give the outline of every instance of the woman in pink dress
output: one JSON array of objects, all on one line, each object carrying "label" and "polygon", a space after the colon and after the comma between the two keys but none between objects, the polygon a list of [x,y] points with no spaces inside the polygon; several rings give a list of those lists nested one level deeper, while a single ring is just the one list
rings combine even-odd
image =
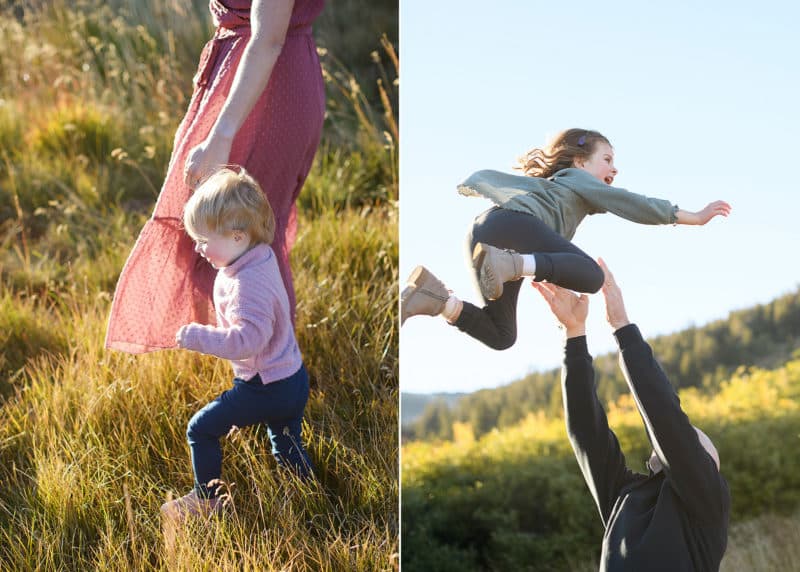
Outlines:
[{"label": "woman in pink dress", "polygon": [[288,256],[296,234],[295,201],[309,171],[319,142],[325,109],[324,84],[310,25],[323,9],[324,0],[210,0],[210,8],[217,30],[202,52],[189,108],[178,129],[166,177],[152,217],[142,230],[117,282],[106,338],[106,347],[136,353],[175,347],[175,333],[184,323],[213,323],[212,288],[216,270],[196,253],[181,224],[183,207],[199,182],[216,167],[226,164],[242,165],[263,187],[276,215],[276,231],[273,246],[290,302],[291,314],[294,321],[295,298]]}]

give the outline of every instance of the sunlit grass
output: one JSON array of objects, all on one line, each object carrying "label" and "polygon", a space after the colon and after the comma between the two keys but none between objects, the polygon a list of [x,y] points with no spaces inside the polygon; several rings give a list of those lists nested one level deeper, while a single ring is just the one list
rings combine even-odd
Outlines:
[{"label": "sunlit grass", "polygon": [[[145,552],[148,561],[158,563],[161,557],[158,507],[170,493],[180,495],[191,487],[191,472],[184,432],[190,416],[230,384],[229,366],[216,358],[175,351],[135,357],[101,349],[110,298],[99,291],[60,292],[57,305],[6,294],[5,310],[0,315],[16,337],[6,341],[4,354],[11,370],[23,363],[14,385],[18,392],[0,408],[0,513],[2,557],[22,569],[34,562],[53,561],[53,569],[105,566],[103,558],[110,558],[123,568]],[[191,542],[178,550],[194,565],[213,554],[234,569],[247,561],[257,570],[258,554],[285,554],[275,570],[292,561],[299,569],[317,569],[317,563],[349,569],[377,569],[386,564],[396,545],[397,485],[397,399],[394,271],[396,267],[395,212],[390,206],[368,213],[354,211],[313,221],[297,243],[294,260],[302,263],[297,286],[299,339],[311,376],[312,391],[304,428],[309,452],[318,470],[318,482],[298,483],[277,471],[265,434],[256,430],[243,430],[226,441],[225,480],[235,483],[236,518],[213,525],[214,535],[230,539],[212,546]],[[124,485],[130,490],[138,548],[119,551],[120,537],[131,543],[124,505]],[[27,543],[15,534],[17,530],[38,530],[42,542]],[[14,347],[30,348],[24,357],[7,351]],[[60,547],[56,554],[40,555],[44,546]]]},{"label": "sunlit grass", "polygon": [[729,532],[728,547],[720,568],[720,572],[770,572],[777,571],[794,572],[800,570],[800,515],[796,514],[785,516],[773,514],[767,514],[760,517],[734,525]]},{"label": "sunlit grass", "polygon": [[[331,56],[323,55],[330,83],[347,79],[350,90],[332,90],[324,141],[299,203],[298,236],[292,258],[298,303],[297,334],[312,386],[303,429],[306,445],[316,468],[316,481],[300,482],[278,469],[263,430],[243,429],[225,439],[223,476],[234,499],[225,517],[191,524],[168,544],[162,532],[158,506],[192,487],[192,475],[185,429],[192,414],[230,385],[231,369],[225,361],[180,350],[133,356],[102,349],[113,288],[126,257],[157,196],[170,153],[174,131],[186,105],[198,55],[211,30],[206,2],[191,0],[116,2],[47,2],[41,12],[29,11],[23,24],[10,17],[0,21],[0,280],[0,560],[10,570],[384,570],[398,567],[398,499],[396,275],[398,250],[395,109],[396,83],[383,83],[387,108],[375,111],[360,97],[356,79]],[[387,44],[380,51],[391,61],[394,49]]]}]

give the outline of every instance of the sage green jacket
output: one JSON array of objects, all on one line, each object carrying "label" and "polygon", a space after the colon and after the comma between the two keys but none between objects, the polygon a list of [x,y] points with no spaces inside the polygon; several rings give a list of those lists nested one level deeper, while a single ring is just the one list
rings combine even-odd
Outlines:
[{"label": "sage green jacket", "polygon": [[666,200],[647,197],[608,185],[582,169],[568,168],[559,171],[549,179],[509,174],[492,170],[483,170],[474,173],[458,186],[458,191],[465,196],[480,196],[490,199],[499,207],[534,215],[567,240],[571,240],[580,222],[588,215],[610,212],[628,220],[642,224],[658,225],[675,223],[678,207]]}]

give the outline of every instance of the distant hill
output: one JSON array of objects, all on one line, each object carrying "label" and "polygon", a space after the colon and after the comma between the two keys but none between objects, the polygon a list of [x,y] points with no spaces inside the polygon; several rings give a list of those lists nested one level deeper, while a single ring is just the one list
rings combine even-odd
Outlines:
[{"label": "distant hill", "polygon": [[424,394],[403,392],[401,395],[401,424],[406,425],[417,421],[423,413],[426,407],[434,402],[441,402],[449,408],[457,404],[460,398],[468,394],[465,393],[442,393]]},{"label": "distant hill", "polygon": [[[699,327],[691,327],[672,334],[649,339],[657,358],[676,388],[696,387],[706,392],[714,392],[722,382],[741,366],[775,367],[800,354],[800,289],[765,304],[731,312],[728,317]],[[451,439],[453,421],[468,422],[477,437],[497,427],[510,427],[522,420],[528,413],[541,410],[550,415],[561,415],[560,369],[534,373],[502,387],[482,390],[462,396],[452,407],[437,401],[429,402],[414,423],[403,421],[403,439]],[[618,366],[617,352],[594,357],[599,397],[606,402],[614,400],[628,388]]]}]

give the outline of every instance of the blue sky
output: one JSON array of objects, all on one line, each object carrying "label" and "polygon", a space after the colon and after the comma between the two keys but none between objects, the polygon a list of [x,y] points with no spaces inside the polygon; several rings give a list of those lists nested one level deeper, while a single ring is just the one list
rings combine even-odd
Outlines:
[{"label": "blue sky", "polygon": [[[464,300],[476,301],[465,256],[464,239],[473,218],[491,205],[483,199],[458,196],[455,186],[474,171],[488,168],[511,172],[516,157],[567,127],[595,128],[611,139],[619,172],[614,185],[642,194],[668,199],[687,210],[698,210],[715,199],[726,199],[734,209],[729,219],[717,218],[704,227],[641,226],[607,214],[586,218],[573,241],[590,255],[604,257],[623,289],[630,317],[651,337],[722,318],[732,310],[765,303],[800,286],[800,176],[800,63],[796,29],[800,8],[789,2],[640,3],[624,2],[438,1],[405,0],[400,6],[401,98],[400,193],[400,276],[402,284],[416,264],[425,264]],[[402,392],[471,391],[510,382],[530,372],[559,366],[563,339],[544,303],[530,286],[524,285],[518,309],[519,337],[514,347],[501,353],[491,350],[437,318],[419,317],[408,320],[401,330],[400,369]],[[596,355],[615,349],[601,295],[591,297],[588,333],[590,350]]]}]

